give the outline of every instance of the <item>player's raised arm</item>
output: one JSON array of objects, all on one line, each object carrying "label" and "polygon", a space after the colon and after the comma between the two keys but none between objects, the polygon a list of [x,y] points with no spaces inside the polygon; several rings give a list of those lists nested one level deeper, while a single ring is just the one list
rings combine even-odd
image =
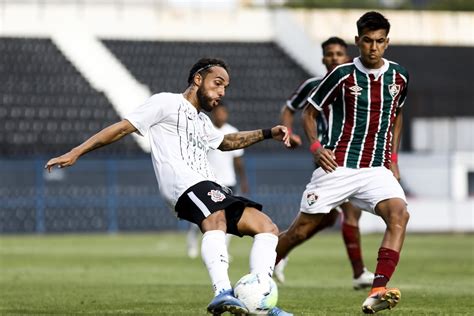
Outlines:
[{"label": "player's raised arm", "polygon": [[57,166],[61,168],[73,165],[79,157],[88,152],[104,146],[119,140],[120,139],[129,134],[136,131],[136,128],[127,120],[123,120],[119,122],[109,126],[94,135],[84,142],[67,153],[49,160],[45,166],[45,168],[50,172],[52,167]]},{"label": "player's raised arm", "polygon": [[226,151],[238,149],[247,147],[263,140],[272,138],[279,141],[283,141],[288,148],[290,146],[288,130],[285,126],[279,125],[269,129],[263,129],[251,131],[243,131],[235,133],[227,134],[225,135],[223,140],[218,148],[219,150]]}]

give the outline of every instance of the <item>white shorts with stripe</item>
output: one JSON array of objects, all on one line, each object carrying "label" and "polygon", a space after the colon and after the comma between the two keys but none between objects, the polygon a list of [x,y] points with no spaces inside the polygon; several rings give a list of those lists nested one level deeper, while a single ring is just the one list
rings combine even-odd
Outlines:
[{"label": "white shorts with stripe", "polygon": [[392,198],[400,198],[406,202],[405,194],[399,183],[393,175],[391,171],[384,167],[361,168],[357,169],[342,167],[338,167],[334,172],[326,173],[322,168],[318,168],[313,172],[311,180],[307,185],[302,197],[300,207],[301,212],[310,214],[323,213],[329,213],[331,209],[335,208],[347,200],[347,199],[357,207],[374,214],[376,205],[381,201]]}]

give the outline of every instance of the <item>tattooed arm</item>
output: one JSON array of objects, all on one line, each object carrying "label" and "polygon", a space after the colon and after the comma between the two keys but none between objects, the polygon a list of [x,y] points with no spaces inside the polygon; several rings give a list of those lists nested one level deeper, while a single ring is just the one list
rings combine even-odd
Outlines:
[{"label": "tattooed arm", "polygon": [[[263,140],[264,140],[264,135],[263,130],[255,130],[253,131],[244,131],[230,134],[226,134],[222,142],[218,148],[223,151],[228,151],[247,147]],[[283,141],[286,146],[289,146],[289,137],[287,127],[279,125],[271,128],[271,138],[279,141]]]}]

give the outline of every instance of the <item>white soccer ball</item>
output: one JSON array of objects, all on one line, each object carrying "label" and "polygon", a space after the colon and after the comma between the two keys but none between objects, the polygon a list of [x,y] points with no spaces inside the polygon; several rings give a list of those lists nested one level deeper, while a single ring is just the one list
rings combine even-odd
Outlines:
[{"label": "white soccer ball", "polygon": [[250,314],[257,315],[266,315],[272,308],[276,306],[278,298],[278,290],[276,284],[271,277],[266,274],[260,273],[255,274],[248,274],[242,277],[236,284],[234,288],[234,293],[237,298],[243,302],[249,311]]}]

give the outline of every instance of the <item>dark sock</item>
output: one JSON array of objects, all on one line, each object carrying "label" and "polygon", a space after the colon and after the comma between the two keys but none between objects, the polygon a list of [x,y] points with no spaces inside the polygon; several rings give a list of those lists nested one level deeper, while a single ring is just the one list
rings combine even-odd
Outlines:
[{"label": "dark sock", "polygon": [[363,273],[364,265],[362,257],[361,249],[360,244],[360,232],[358,227],[350,225],[343,223],[342,226],[342,233],[346,248],[353,270],[353,277],[357,278]]},{"label": "dark sock", "polygon": [[399,259],[399,252],[386,248],[382,247],[379,249],[378,256],[377,261],[378,261],[375,273],[375,276],[372,288],[381,287],[385,287],[390,279],[398,263]]}]

